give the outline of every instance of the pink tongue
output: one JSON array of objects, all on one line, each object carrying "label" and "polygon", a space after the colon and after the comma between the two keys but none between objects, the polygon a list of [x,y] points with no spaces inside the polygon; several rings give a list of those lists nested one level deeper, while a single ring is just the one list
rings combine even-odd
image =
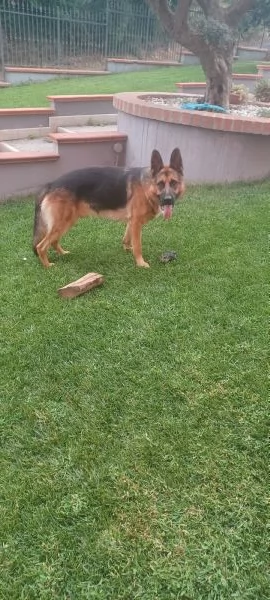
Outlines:
[{"label": "pink tongue", "polygon": [[166,205],[165,204],[163,213],[164,219],[170,219],[172,215],[172,206],[170,205]]}]

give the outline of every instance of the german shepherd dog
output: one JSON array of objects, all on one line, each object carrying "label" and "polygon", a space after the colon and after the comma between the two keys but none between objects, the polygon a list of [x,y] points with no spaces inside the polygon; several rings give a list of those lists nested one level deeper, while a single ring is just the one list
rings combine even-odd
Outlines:
[{"label": "german shepherd dog", "polygon": [[171,154],[169,166],[164,166],[160,153],[156,150],[152,152],[150,169],[136,168],[127,169],[118,167],[92,167],[71,172],[48,184],[36,201],[35,210],[33,248],[44,267],[50,267],[53,263],[49,262],[47,253],[51,245],[59,255],[68,253],[60,246],[60,239],[79,218],[89,216],[105,217],[126,222],[126,227],[123,243],[124,249],[132,251],[137,266],[144,267],[150,267],[142,255],[141,234],[143,225],[161,213],[166,220],[171,217],[175,201],[183,194],[184,189],[182,156],[179,149],[175,148]]}]

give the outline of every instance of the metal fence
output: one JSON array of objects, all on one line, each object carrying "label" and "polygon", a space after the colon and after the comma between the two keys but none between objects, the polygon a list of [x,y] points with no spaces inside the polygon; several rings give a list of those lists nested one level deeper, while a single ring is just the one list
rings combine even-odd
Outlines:
[{"label": "metal fence", "polygon": [[[158,20],[146,4],[129,3],[125,0],[101,0],[102,11],[73,8],[64,9],[57,6],[40,5],[30,0],[0,0],[0,76],[3,65],[18,66],[50,66],[99,69],[103,68],[107,57],[116,57],[160,60],[181,61],[182,45],[173,42],[161,27]],[[245,41],[245,45],[263,45],[268,37],[266,30],[259,29]],[[201,11],[197,9],[192,11],[191,18],[196,18]],[[259,38],[255,43],[255,35]]]},{"label": "metal fence", "polygon": [[106,58],[110,56],[117,57],[179,61],[181,56],[181,45],[171,41],[168,35],[164,32],[155,16],[151,13],[146,4],[136,7],[129,5],[123,0],[106,0],[104,11],[79,10],[75,8],[65,10],[58,7],[38,6],[34,4],[29,0],[0,0],[0,33],[2,27],[2,37],[3,59],[4,64],[12,66],[42,66],[85,67],[97,69],[103,66]]}]

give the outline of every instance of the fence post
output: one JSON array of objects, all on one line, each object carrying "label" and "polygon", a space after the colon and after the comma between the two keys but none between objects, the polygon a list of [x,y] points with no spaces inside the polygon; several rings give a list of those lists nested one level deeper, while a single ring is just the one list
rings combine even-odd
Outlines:
[{"label": "fence post", "polygon": [[148,8],[147,22],[146,29],[146,33],[145,48],[146,50],[145,55],[147,59],[149,52],[149,46],[150,28],[150,17],[151,19],[150,9]]},{"label": "fence post", "polygon": [[266,29],[264,25],[262,39],[261,40],[261,44],[260,46],[262,49],[264,40],[265,35],[265,31]]},{"label": "fence post", "polygon": [[181,65],[182,62],[183,48],[182,44],[181,43],[180,48],[180,52],[178,61]]},{"label": "fence post", "polygon": [[106,23],[105,42],[105,46],[104,51],[105,59],[109,58],[108,57],[108,50],[109,32],[109,11],[110,13],[109,6],[109,0],[106,0]]},{"label": "fence post", "polygon": [[58,5],[57,8],[57,62],[58,66],[60,66],[61,58],[61,39],[60,20],[60,9]]},{"label": "fence post", "polygon": [[0,80],[4,80],[5,79],[4,60],[4,42],[3,31],[1,23],[1,17],[0,20]]}]

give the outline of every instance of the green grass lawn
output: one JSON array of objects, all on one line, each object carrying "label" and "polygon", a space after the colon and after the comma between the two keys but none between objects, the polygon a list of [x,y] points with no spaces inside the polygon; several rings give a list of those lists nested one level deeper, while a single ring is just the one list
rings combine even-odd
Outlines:
[{"label": "green grass lawn", "polygon": [[[51,270],[44,270],[31,252],[33,201],[1,206],[1,373],[1,561],[0,597],[6,600],[176,600],[268,600],[270,583],[267,577],[267,480],[268,446],[266,366],[267,343],[267,212],[269,204],[270,183],[254,185],[190,188],[171,222],[154,221],[144,231],[144,256],[151,261],[151,270],[135,269],[131,256],[121,251],[122,224],[100,221],[82,220],[63,240],[72,253],[59,259]],[[105,274],[105,286],[71,301],[58,299],[56,288],[92,270]],[[36,102],[42,104],[45,87],[71,86],[74,92],[76,82],[36,85]],[[157,259],[163,250],[177,250],[178,261],[164,266]],[[26,86],[16,90],[0,91],[7,98],[18,92],[26,105]],[[164,73],[164,88],[169,87],[170,74]],[[144,74],[144,87],[149,83],[149,74]],[[172,88],[176,71],[172,71]]]},{"label": "green grass lawn", "polygon": [[[76,78],[56,80],[40,83],[15,86],[0,90],[0,108],[11,107],[25,107],[44,106],[48,105],[47,95],[68,94],[76,94],[115,93],[123,91],[161,91],[176,92],[175,83],[181,81],[185,82],[192,81],[204,81],[205,77],[200,66],[182,67],[171,67],[154,70],[150,72],[131,73],[82,78]],[[234,62],[234,71],[238,73],[257,73],[257,63],[251,62]]]}]

